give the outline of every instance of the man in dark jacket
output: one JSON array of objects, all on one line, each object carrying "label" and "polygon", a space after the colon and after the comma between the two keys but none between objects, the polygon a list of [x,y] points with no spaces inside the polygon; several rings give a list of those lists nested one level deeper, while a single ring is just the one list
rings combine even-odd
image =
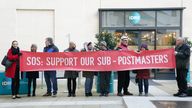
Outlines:
[{"label": "man in dark jacket", "polygon": [[[44,76],[47,88],[47,93],[42,96],[51,96],[51,94],[54,98],[57,94],[57,89],[58,91],[57,83],[56,74],[56,70],[51,70],[53,71],[44,71]],[[44,47],[44,52],[48,52],[51,53],[55,52],[59,52],[59,49],[54,45],[53,40],[52,38],[48,37],[47,39],[46,37],[45,45],[46,43],[46,47]],[[52,90],[53,88],[53,93],[51,92]]]},{"label": "man in dark jacket", "polygon": [[[128,70],[124,70],[126,71],[118,71],[118,91],[117,95],[119,96],[128,95],[134,95],[128,91],[128,89],[130,81],[130,71]],[[121,39],[121,43],[117,48],[116,50],[124,51],[128,51],[128,37],[126,36],[122,36]],[[122,95],[122,88],[123,90],[124,93]]]},{"label": "man in dark jacket", "polygon": [[[66,70],[64,76],[66,79],[67,77],[67,81],[68,93],[68,97],[72,97],[71,96],[75,97],[76,95],[75,91],[76,93],[76,79],[78,76],[78,71],[70,71]],[[68,47],[65,51],[64,49],[64,52],[79,52],[76,48],[76,44],[74,42],[70,42],[69,45],[69,49]]]},{"label": "man in dark jacket", "polygon": [[178,93],[174,94],[174,96],[185,97],[187,96],[187,81],[186,79],[189,66],[190,54],[190,47],[184,43],[184,39],[180,37],[176,39],[176,46],[175,50],[176,62],[176,66],[177,78],[176,78],[179,91],[178,89]]}]

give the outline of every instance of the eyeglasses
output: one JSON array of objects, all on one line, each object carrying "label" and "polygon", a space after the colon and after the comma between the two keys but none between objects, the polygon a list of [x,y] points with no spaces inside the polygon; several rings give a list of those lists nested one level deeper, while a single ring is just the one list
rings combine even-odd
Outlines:
[{"label": "eyeglasses", "polygon": [[121,40],[127,42],[129,41],[127,40]]}]

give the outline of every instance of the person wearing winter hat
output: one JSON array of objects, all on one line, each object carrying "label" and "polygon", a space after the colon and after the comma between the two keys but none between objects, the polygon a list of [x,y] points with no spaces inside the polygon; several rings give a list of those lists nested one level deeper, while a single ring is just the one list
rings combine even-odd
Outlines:
[{"label": "person wearing winter hat", "polygon": [[[100,83],[99,81],[100,85],[100,96],[106,96],[107,97],[109,93],[110,85],[111,72],[109,71],[105,71],[103,72],[99,72]],[[104,41],[102,41],[99,43],[100,47],[99,45],[100,49],[100,50],[105,51],[109,50],[107,47],[107,43]]]},{"label": "person wearing winter hat", "polygon": [[[118,80],[117,91],[118,91],[117,96],[130,95],[134,95],[128,91],[128,89],[130,81],[130,71],[128,70],[124,70],[126,71],[119,71],[117,72],[118,76]],[[116,50],[120,50],[121,52],[121,50],[126,51],[128,51],[128,37],[124,35],[121,37],[121,41],[120,45],[116,48]],[[122,92],[122,88],[123,90],[123,95]]]},{"label": "person wearing winter hat", "polygon": [[100,50],[108,50],[107,45],[108,44],[104,41],[101,41],[99,44]]},{"label": "person wearing winter hat", "polygon": [[[93,84],[94,72],[88,71],[83,71],[83,77],[87,78],[85,80],[85,95],[86,97],[91,96],[92,96],[92,88]],[[93,47],[92,42],[90,42],[86,43],[88,42],[84,43],[84,48],[80,51],[83,52],[88,52],[93,51]]]},{"label": "person wearing winter hat", "polygon": [[[149,69],[142,69],[140,70],[135,70],[136,74],[137,72],[136,76],[136,80],[138,84],[139,92],[139,96],[142,96],[143,90],[143,85],[144,83],[144,88],[145,96],[148,96],[149,83],[148,80],[150,78],[150,74]],[[148,45],[143,43],[144,44],[141,44],[139,51],[140,52],[145,51],[143,50],[148,50]]]}]

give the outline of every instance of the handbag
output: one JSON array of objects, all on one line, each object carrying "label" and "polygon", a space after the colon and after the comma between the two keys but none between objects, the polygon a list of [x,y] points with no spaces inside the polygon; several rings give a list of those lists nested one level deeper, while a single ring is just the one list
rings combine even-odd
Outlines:
[{"label": "handbag", "polygon": [[4,56],[3,60],[2,60],[1,64],[7,68],[11,66],[13,62],[9,60],[8,60],[7,56]]}]

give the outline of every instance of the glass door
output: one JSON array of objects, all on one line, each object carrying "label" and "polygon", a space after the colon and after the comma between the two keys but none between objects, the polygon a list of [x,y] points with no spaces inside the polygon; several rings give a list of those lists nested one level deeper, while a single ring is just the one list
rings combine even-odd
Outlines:
[{"label": "glass door", "polygon": [[128,37],[129,43],[128,41],[129,47],[129,49],[137,51],[138,50],[140,45],[143,43],[147,44],[149,49],[150,50],[154,50],[155,46],[154,47],[155,41],[155,31],[152,30],[148,31],[141,31],[143,30],[139,31],[134,31],[126,30],[125,33],[125,35],[129,36]]}]

